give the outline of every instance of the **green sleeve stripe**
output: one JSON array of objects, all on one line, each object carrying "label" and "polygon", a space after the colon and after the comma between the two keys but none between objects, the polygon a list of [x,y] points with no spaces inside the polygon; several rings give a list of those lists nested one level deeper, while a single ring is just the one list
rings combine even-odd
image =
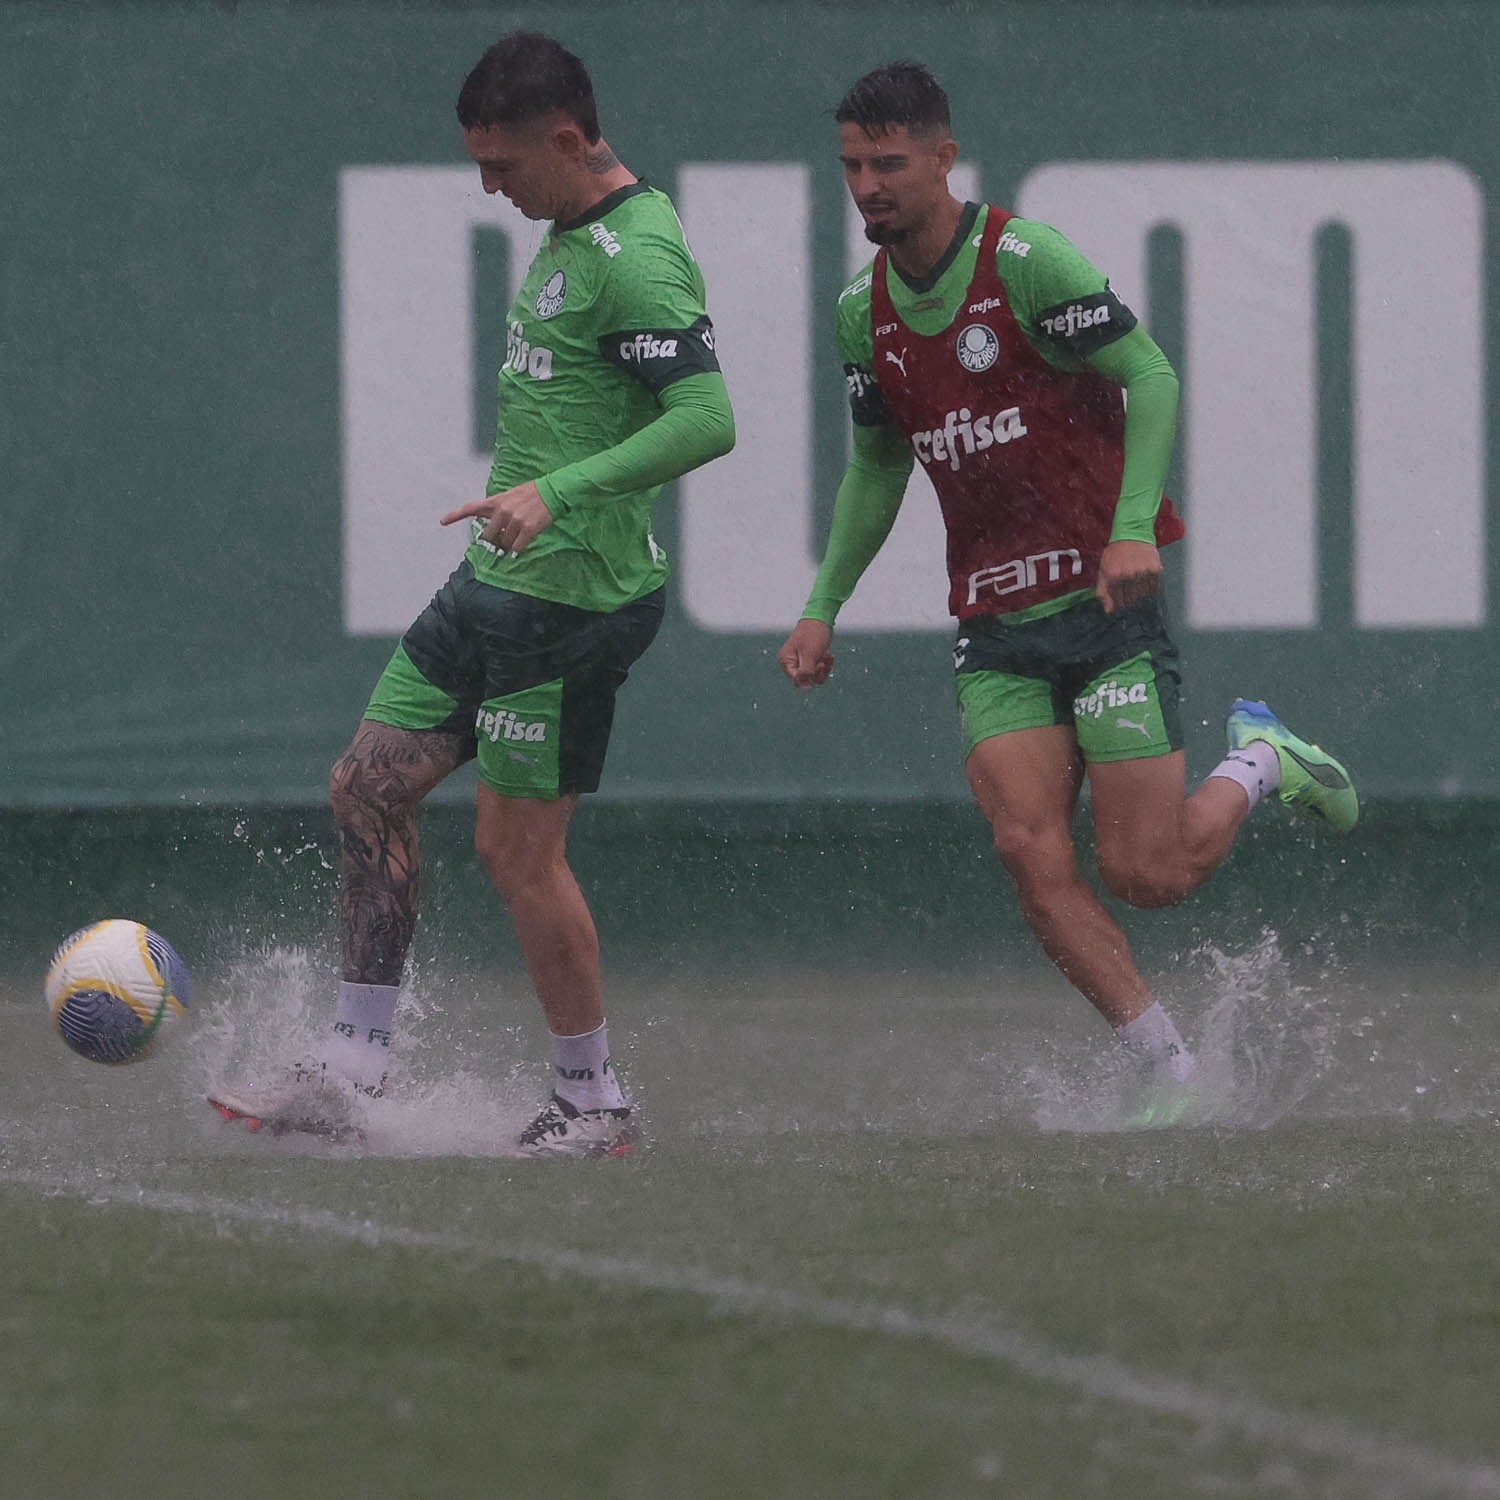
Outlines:
[{"label": "green sleeve stripe", "polygon": [[832,625],[838,612],[885,541],[899,511],[913,461],[911,448],[894,428],[855,428],[854,451],[836,496],[827,549],[802,616]]},{"label": "green sleeve stripe", "polygon": [[1179,390],[1178,378],[1164,353],[1144,329],[1139,327],[1094,353],[1089,362],[1094,369],[1125,388],[1127,401],[1124,443],[1124,471],[1110,539],[1155,542],[1155,520],[1160,506],[1172,450]]}]

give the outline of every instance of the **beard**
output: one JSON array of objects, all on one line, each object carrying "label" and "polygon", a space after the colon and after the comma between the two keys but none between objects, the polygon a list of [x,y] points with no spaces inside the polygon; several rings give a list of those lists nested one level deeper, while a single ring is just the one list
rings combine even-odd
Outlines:
[{"label": "beard", "polygon": [[913,231],[912,226],[899,224],[894,216],[896,211],[895,205],[887,201],[878,201],[881,216],[872,220],[861,210],[864,236],[869,242],[881,246],[887,246],[899,243],[909,238]]},{"label": "beard", "polygon": [[873,223],[866,221],[864,225],[864,235],[868,241],[880,246],[888,246],[901,242],[910,236],[911,230],[887,222]]}]

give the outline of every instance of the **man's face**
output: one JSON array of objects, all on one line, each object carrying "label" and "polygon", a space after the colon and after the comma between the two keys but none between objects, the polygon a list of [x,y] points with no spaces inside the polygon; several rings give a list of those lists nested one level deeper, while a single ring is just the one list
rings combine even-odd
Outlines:
[{"label": "man's face", "polygon": [[565,161],[548,120],[516,125],[496,125],[463,130],[467,152],[479,168],[484,192],[503,195],[531,220],[555,219],[563,192],[559,174]]},{"label": "man's face", "polygon": [[906,125],[894,125],[872,137],[856,122],[840,124],[840,159],[852,199],[864,219],[866,238],[879,245],[895,244],[920,231],[948,195],[947,176],[957,152],[953,142],[944,130],[919,131],[915,136]]}]

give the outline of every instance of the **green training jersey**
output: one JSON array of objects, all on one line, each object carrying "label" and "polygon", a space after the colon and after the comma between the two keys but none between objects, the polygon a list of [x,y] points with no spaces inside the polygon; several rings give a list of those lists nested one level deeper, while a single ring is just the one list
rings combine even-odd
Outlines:
[{"label": "green training jersey", "polygon": [[[1136,317],[1109,291],[1106,277],[1058,230],[1038,221],[1012,217],[998,241],[996,265],[1012,311],[1031,345],[1055,368],[1072,371],[1085,369],[1088,357],[1136,327]],[[971,284],[988,207],[969,203],[950,253],[919,283],[908,282],[888,259],[887,286],[898,316],[917,334],[931,337],[951,325]],[[853,418],[860,425],[876,425],[887,419],[873,375],[874,345],[871,317],[871,265],[867,265],[839,296],[836,337],[849,388]],[[1077,305],[1083,299],[1088,322],[1082,322]]]},{"label": "green training jersey", "polygon": [[559,473],[623,442],[662,414],[659,394],[677,380],[718,370],[703,278],[669,197],[642,181],[613,192],[577,221],[552,225],[528,270],[507,318],[507,355],[499,374],[497,440],[487,491],[492,494],[535,480],[555,518],[518,557],[502,553],[479,538],[485,522],[477,518],[467,556],[479,578],[503,588],[591,610],[612,611],[659,588],[668,574],[667,558],[650,531],[650,509],[662,485],[595,497]]}]

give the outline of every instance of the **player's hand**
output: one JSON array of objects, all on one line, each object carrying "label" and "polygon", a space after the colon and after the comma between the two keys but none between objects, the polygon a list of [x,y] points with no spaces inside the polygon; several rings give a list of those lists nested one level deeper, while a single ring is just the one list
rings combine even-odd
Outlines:
[{"label": "player's hand", "polygon": [[1139,541],[1122,540],[1109,543],[1102,552],[1095,592],[1106,613],[1132,606],[1159,593],[1162,585],[1163,567],[1158,549],[1153,544]]},{"label": "player's hand", "polygon": [[793,630],[778,654],[778,661],[791,682],[800,689],[810,689],[827,681],[834,664],[834,656],[831,651],[832,627],[820,621],[802,618]]},{"label": "player's hand", "polygon": [[502,552],[521,553],[539,533],[552,523],[553,517],[534,482],[528,482],[512,489],[460,506],[441,517],[441,524],[446,526],[476,516],[488,517],[482,538]]}]

